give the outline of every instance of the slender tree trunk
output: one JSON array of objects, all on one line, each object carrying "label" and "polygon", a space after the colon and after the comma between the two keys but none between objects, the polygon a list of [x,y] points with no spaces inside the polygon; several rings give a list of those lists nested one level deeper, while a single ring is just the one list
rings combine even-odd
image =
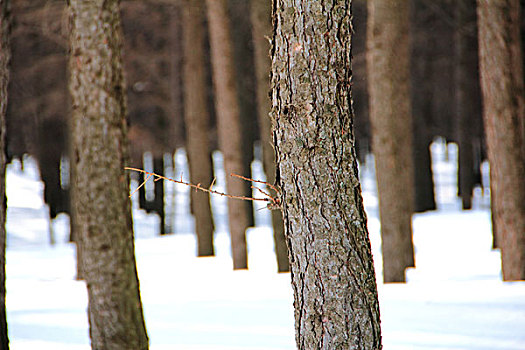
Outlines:
[{"label": "slender tree trunk", "polygon": [[433,105],[434,88],[433,83],[435,75],[439,74],[433,61],[435,56],[434,52],[436,46],[434,33],[427,29],[429,23],[436,23],[436,14],[428,10],[428,3],[416,0],[412,0],[411,31],[412,45],[411,56],[411,84],[418,89],[411,89],[414,136],[413,140],[414,174],[414,183],[415,203],[414,212],[422,212],[436,209],[435,195],[430,151],[429,147],[434,138],[433,120],[444,119],[441,115],[435,116]]},{"label": "slender tree trunk", "polygon": [[[244,185],[241,180],[231,177],[230,173],[242,174],[243,168],[241,147],[242,143],[238,97],[236,89],[232,42],[226,0],[206,0],[209,30],[215,98],[219,147],[223,153],[227,192],[231,194],[242,194]],[[248,267],[245,231],[249,223],[247,207],[243,201],[228,199],[228,211],[232,252],[234,269],[243,269]]]},{"label": "slender tree trunk", "polygon": [[[258,117],[261,145],[262,145],[263,165],[266,176],[267,182],[273,184],[275,183],[275,153],[272,146],[271,131],[271,120],[269,115],[271,108],[271,101],[269,97],[269,76],[271,69],[271,61],[269,55],[270,44],[269,39],[272,30],[271,23],[271,2],[267,1],[251,0],[251,15],[253,30],[254,57],[257,86],[256,92],[257,96]],[[274,242],[278,268],[278,272],[288,272],[290,268],[289,266],[288,251],[284,234],[284,226],[281,212],[277,210],[271,211],[272,225],[274,233]]]},{"label": "slender tree trunk", "polygon": [[[252,178],[251,171],[251,166],[254,156],[254,144],[257,137],[257,109],[256,102],[254,62],[254,55],[252,43],[250,13],[250,0],[228,0],[232,28],[231,26],[233,44],[236,82],[237,86],[242,134],[242,144],[243,164],[244,170],[242,175]],[[253,201],[244,201],[247,208],[249,221],[248,226],[255,226],[254,204]],[[244,196],[252,197],[252,182],[244,182]],[[265,0],[259,2],[269,2]]]},{"label": "slender tree trunk", "polygon": [[272,115],[274,126],[274,140],[283,215],[290,254],[292,285],[294,293],[296,340],[298,349],[381,349],[379,310],[374,269],[359,182],[353,132],[353,115],[351,107],[351,39],[352,23],[351,2],[347,0],[328,1],[324,0],[279,0],[274,2],[273,12],[274,28],[272,55],[272,77],[271,81],[273,101]]},{"label": "slender tree trunk", "polygon": [[144,323],[135,261],[128,176],[124,171],[127,159],[125,90],[122,73],[122,62],[120,52],[122,44],[118,1],[102,0],[69,0],[71,28],[70,46],[70,90],[72,97],[72,117],[74,157],[71,164],[74,168],[76,190],[74,208],[76,215],[78,232],[83,253],[83,266],[88,292],[88,310],[92,349],[148,349],[148,341]]},{"label": "slender tree trunk", "polygon": [[524,98],[523,65],[520,28],[521,12],[519,0],[478,0],[478,20],[481,82],[483,97],[485,127],[487,138],[488,157],[490,164],[491,192],[493,191],[493,204],[497,210],[493,213],[498,233],[498,245],[501,249],[503,280],[525,280],[525,123],[525,103]]},{"label": "slender tree trunk", "polygon": [[[205,13],[204,0],[185,1],[183,12],[183,26],[184,78],[184,93],[187,153],[190,166],[190,179],[192,183],[207,187],[211,184],[212,162],[210,155],[209,134],[209,114],[207,108],[207,95],[204,52],[205,46]],[[192,202],[197,240],[198,256],[214,256],[213,235],[214,229],[209,194],[201,191],[197,192],[193,192]]]},{"label": "slender tree trunk", "polygon": [[[164,181],[155,181],[154,184],[154,200],[153,204],[155,212],[158,214],[160,220],[159,227],[159,234],[162,235],[166,234],[165,225],[165,221],[164,188]],[[153,172],[160,175],[164,176],[165,172],[164,162],[163,155],[158,155],[153,157]]]},{"label": "slender tree trunk", "polygon": [[476,12],[476,0],[457,0],[455,4],[456,17],[455,42],[455,54],[456,58],[455,71],[455,82],[456,86],[455,93],[457,136],[459,148],[458,173],[458,187],[463,209],[472,209],[472,196],[476,178],[474,156],[474,141],[477,136],[474,131],[478,131],[474,126],[481,112],[480,103],[481,98],[480,93],[478,69],[477,31]]},{"label": "slender tree trunk", "polygon": [[413,182],[412,133],[412,117],[410,93],[410,53],[409,36],[410,2],[403,0],[370,0],[368,4],[368,40],[367,61],[370,102],[370,117],[372,129],[373,151],[375,155],[381,227],[383,264],[383,276],[385,282],[405,282],[405,267],[414,266],[414,253],[412,239],[412,222],[411,217],[414,206]]},{"label": "slender tree trunk", "polygon": [[9,38],[9,32],[10,28],[9,21],[10,0],[0,0],[0,349],[9,350],[9,345],[6,314],[6,273],[5,269],[6,233],[5,223],[6,215],[6,205],[7,203],[5,195],[6,143],[6,116],[8,97],[7,89],[9,78],[9,64],[11,53]]}]

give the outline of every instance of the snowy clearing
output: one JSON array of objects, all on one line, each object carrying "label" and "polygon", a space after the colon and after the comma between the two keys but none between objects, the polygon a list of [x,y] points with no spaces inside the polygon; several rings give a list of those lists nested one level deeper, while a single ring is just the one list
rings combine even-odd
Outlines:
[{"label": "snowy clearing", "polygon": [[[446,149],[442,143],[435,143],[432,147],[439,211],[414,215],[414,238],[417,268],[407,271],[408,283],[383,285],[381,279],[380,232],[372,160],[362,167],[361,176],[378,281],[384,349],[525,349],[525,282],[502,283],[499,252],[491,250],[490,218],[488,193],[477,188],[473,211],[461,211],[459,202],[455,197],[455,148],[450,146],[448,162],[444,156]],[[158,219],[134,207],[137,262],[147,329],[152,350],[177,349],[200,350],[276,350],[295,349],[293,317],[293,299],[289,274],[277,274],[267,210],[256,210],[256,221],[259,226],[248,231],[249,270],[233,272],[225,218],[224,198],[212,198],[216,223],[216,258],[195,258],[195,240],[192,232],[193,220],[188,212],[188,189],[180,185],[174,193],[172,185],[166,185],[168,210],[175,204],[175,214],[170,219],[176,233],[162,237],[156,236]],[[62,213],[52,224],[57,244],[49,245],[49,223],[46,206],[42,202],[42,186],[34,161],[26,158],[23,171],[18,161],[8,165],[7,178],[8,211],[7,216],[7,314],[11,349],[85,350],[90,348],[86,310],[87,295],[84,283],[75,280],[74,245],[67,243],[68,217]],[[184,152],[177,152],[177,174],[187,174],[184,165]],[[254,162],[254,171],[260,174],[260,163]],[[216,154],[215,161],[220,164],[220,155]],[[224,180],[218,177],[219,187]]]}]

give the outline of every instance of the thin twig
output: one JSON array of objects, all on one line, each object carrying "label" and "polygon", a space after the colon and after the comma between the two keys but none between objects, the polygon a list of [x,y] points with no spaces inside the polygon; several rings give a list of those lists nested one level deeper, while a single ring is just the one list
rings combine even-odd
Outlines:
[{"label": "thin twig", "polygon": [[[196,184],[189,183],[182,181],[182,173],[181,176],[181,180],[176,180],[169,178],[137,168],[125,167],[124,169],[143,173],[149,175],[147,179],[139,186],[139,188],[144,185],[147,180],[152,176],[154,177],[156,181],[161,179],[188,186],[195,189],[210,193],[228,197],[228,198],[244,200],[260,201],[276,203],[276,199],[270,196],[267,198],[256,198],[241,196],[232,195],[217,191],[211,189],[211,185],[208,189],[203,187],[199,184],[195,185]],[[215,179],[212,183],[212,186],[215,181]],[[237,177],[242,177],[237,175]],[[137,191],[135,189],[134,193]]]},{"label": "thin twig", "polygon": [[142,183],[143,184],[141,184],[129,195],[130,199],[141,187],[145,185],[145,183],[152,177],[151,173]]},{"label": "thin twig", "polygon": [[[229,175],[232,176],[240,178],[244,180],[264,184],[271,188],[277,193],[279,193],[279,190],[273,185],[267,182],[253,179],[245,177],[244,176],[232,173]],[[270,197],[272,196],[267,195]]]}]

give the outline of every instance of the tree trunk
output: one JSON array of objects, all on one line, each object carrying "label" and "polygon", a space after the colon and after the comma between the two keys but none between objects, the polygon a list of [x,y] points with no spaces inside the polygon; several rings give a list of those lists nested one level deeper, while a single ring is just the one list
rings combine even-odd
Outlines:
[{"label": "tree trunk", "polygon": [[[183,71],[185,88],[184,93],[184,112],[186,127],[186,138],[187,152],[190,168],[190,179],[193,184],[200,184],[206,188],[211,185],[212,161],[210,155],[209,134],[209,116],[207,108],[207,92],[205,70],[205,27],[204,23],[205,13],[204,0],[185,1],[183,12],[183,38],[184,66]],[[192,203],[197,239],[198,256],[214,256],[213,236],[214,228],[209,194],[201,191],[193,192]]]},{"label": "tree trunk", "polygon": [[[244,185],[239,179],[233,178],[230,174],[243,174],[243,165],[241,148],[242,142],[238,97],[236,89],[232,42],[226,0],[206,0],[212,61],[213,79],[216,106],[219,147],[223,153],[227,192],[234,195],[242,194]],[[246,204],[241,200],[228,199],[228,211],[232,253],[234,269],[243,269],[248,267],[245,231],[249,223],[247,208]]]},{"label": "tree trunk", "polygon": [[455,82],[456,86],[455,93],[457,137],[459,149],[458,170],[458,187],[463,209],[471,209],[473,190],[476,180],[476,174],[474,156],[474,142],[477,136],[475,125],[481,112],[481,100],[479,84],[478,65],[476,6],[476,0],[460,0],[455,2],[455,19],[456,23],[455,34],[455,55],[456,59],[455,70]]},{"label": "tree trunk", "polygon": [[88,311],[92,349],[148,349],[148,340],[144,324],[134,252],[133,233],[129,195],[129,179],[124,170],[127,160],[125,93],[122,72],[119,2],[107,0],[69,0],[71,29],[70,44],[70,90],[72,97],[72,139],[75,158],[70,162],[74,168],[76,192],[73,207],[76,213],[77,229],[83,253],[83,269],[88,290]]},{"label": "tree trunk", "polygon": [[[159,234],[162,235],[166,234],[165,225],[164,187],[164,181],[154,181],[154,199],[153,206],[155,211],[158,215],[160,220],[159,227]],[[165,176],[164,165],[164,160],[162,155],[158,155],[153,157],[153,172],[160,175]]]},{"label": "tree trunk", "polygon": [[521,11],[519,0],[498,1],[478,0],[478,20],[481,82],[484,108],[484,120],[487,139],[488,157],[490,164],[491,187],[495,208],[495,220],[498,233],[498,245],[501,249],[503,280],[525,280],[525,116],[525,110],[520,27]]},{"label": "tree trunk", "polygon": [[6,314],[6,273],[5,269],[6,233],[5,223],[6,215],[6,205],[7,203],[5,195],[6,143],[6,116],[8,97],[7,89],[9,78],[9,64],[11,53],[9,38],[9,18],[10,0],[0,0],[0,349],[9,350],[9,345]]},{"label": "tree trunk", "polygon": [[[254,56],[251,33],[250,10],[250,0],[228,0],[230,17],[232,26],[232,35],[237,88],[238,94],[242,136],[242,144],[243,164],[244,170],[242,175],[252,178],[251,171],[251,166],[254,156],[254,144],[257,137],[257,112],[255,87]],[[254,204],[253,201],[244,201],[247,207],[249,221],[248,226],[255,226]],[[246,181],[244,184],[244,196],[252,197],[252,183]]]},{"label": "tree trunk", "polygon": [[[257,97],[258,117],[261,145],[262,145],[263,165],[267,182],[271,184],[275,184],[275,153],[272,146],[271,133],[271,120],[269,115],[271,108],[271,101],[269,97],[269,76],[271,69],[271,61],[269,55],[270,44],[268,38],[270,37],[272,29],[271,24],[271,2],[267,1],[252,0],[251,5],[251,15],[253,30],[254,57],[257,87],[256,89]],[[290,268],[289,266],[288,251],[284,234],[284,226],[281,212],[277,210],[272,210],[271,213],[275,249],[278,267],[278,272],[288,272]]]},{"label": "tree trunk", "polygon": [[331,1],[323,0],[295,1],[277,0],[273,8],[274,29],[272,55],[272,117],[274,125],[274,144],[277,160],[277,177],[281,192],[282,209],[290,255],[292,285],[294,293],[296,340],[298,349],[381,349],[379,310],[374,269],[359,181],[353,133],[353,115],[351,105],[351,2],[346,0]]},{"label": "tree trunk", "polygon": [[407,0],[373,0],[368,2],[369,13],[368,18],[367,61],[370,103],[370,116],[378,186],[379,204],[381,227],[384,282],[405,282],[405,267],[414,266],[414,257],[411,216],[414,208],[412,141],[412,117],[410,93],[410,56],[409,33],[410,6]]}]

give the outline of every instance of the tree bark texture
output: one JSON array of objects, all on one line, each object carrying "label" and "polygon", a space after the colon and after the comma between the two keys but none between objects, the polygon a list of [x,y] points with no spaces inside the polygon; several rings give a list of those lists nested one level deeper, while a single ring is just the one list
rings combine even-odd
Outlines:
[{"label": "tree bark texture", "polygon": [[118,1],[98,0],[69,0],[69,6],[71,27],[70,42],[70,92],[72,96],[72,118],[74,157],[71,164],[74,168],[76,190],[74,207],[77,227],[83,254],[83,270],[88,290],[88,310],[92,349],[148,349],[148,341],[143,316],[135,261],[129,190],[129,179],[124,170],[127,160],[125,90],[122,73],[121,48],[122,44]]},{"label": "tree bark texture", "polygon": [[455,4],[455,55],[456,59],[455,70],[455,82],[456,86],[455,93],[457,137],[459,148],[458,173],[458,187],[463,209],[471,209],[473,190],[476,180],[476,174],[474,152],[474,143],[480,130],[475,126],[481,123],[481,95],[479,83],[476,4],[476,0],[457,0]]},{"label": "tree bark texture", "polygon": [[[263,164],[267,182],[271,184],[275,184],[275,152],[272,145],[271,133],[272,123],[269,115],[271,108],[271,100],[269,97],[269,92],[270,86],[269,77],[271,69],[271,61],[269,56],[270,44],[269,39],[272,30],[271,23],[271,1],[265,1],[251,0],[251,14],[254,51],[254,57],[257,87],[256,90],[257,96],[257,100],[259,131],[262,148]],[[281,212],[277,210],[272,210],[271,215],[275,250],[279,272],[288,272],[290,268],[289,266],[288,251],[284,234],[284,226]]]},{"label": "tree bark texture", "polygon": [[[185,89],[184,90],[184,114],[186,126],[186,137],[187,153],[190,166],[190,179],[192,183],[201,185],[206,188],[211,184],[212,162],[210,157],[209,126],[209,114],[207,108],[207,91],[205,65],[205,13],[204,0],[185,1],[183,11],[183,33],[184,61],[183,72]],[[214,228],[209,194],[205,192],[195,192],[192,197],[193,214],[195,218],[195,228],[197,239],[198,256],[214,256],[213,236]]]},{"label": "tree bark texture", "polygon": [[410,93],[410,49],[409,36],[410,2],[403,0],[368,0],[367,61],[370,105],[370,119],[372,128],[373,150],[375,156],[381,228],[384,282],[405,282],[405,267],[414,266],[414,253],[412,239],[412,212],[414,208],[414,179],[412,148],[412,117]]},{"label": "tree bark texture", "polygon": [[10,26],[9,18],[10,0],[0,0],[0,349],[9,350],[9,345],[6,314],[6,273],[5,269],[6,233],[5,223],[6,215],[5,183],[6,167],[6,115],[8,98],[9,66],[11,55],[9,36]]},{"label": "tree bark texture", "polygon": [[276,0],[273,9],[274,29],[272,55],[272,110],[273,130],[277,161],[277,177],[281,192],[282,209],[290,257],[295,314],[296,341],[298,349],[381,349],[379,311],[375,275],[359,181],[353,133],[353,115],[351,103],[351,42],[352,22],[351,2],[346,0],[329,1],[323,0],[296,1],[292,0]]},{"label": "tree bark texture", "polygon": [[484,113],[484,120],[487,139],[488,158],[490,165],[491,191],[493,191],[493,205],[497,209],[494,213],[498,236],[498,245],[501,249],[503,280],[525,280],[525,113],[523,70],[520,27],[521,11],[519,0],[478,0],[478,23],[480,54],[480,66]]},{"label": "tree bark texture", "polygon": [[[233,173],[238,174],[243,174],[243,164],[241,148],[242,144],[239,104],[236,86],[233,51],[226,0],[206,0],[208,20],[210,45],[212,60],[212,70],[216,109],[219,146],[223,154],[227,193],[238,195],[243,193],[244,184],[238,179],[229,175]],[[242,201],[228,198],[228,213],[232,252],[234,269],[243,269],[248,267],[245,231],[249,223],[247,205]]]}]

